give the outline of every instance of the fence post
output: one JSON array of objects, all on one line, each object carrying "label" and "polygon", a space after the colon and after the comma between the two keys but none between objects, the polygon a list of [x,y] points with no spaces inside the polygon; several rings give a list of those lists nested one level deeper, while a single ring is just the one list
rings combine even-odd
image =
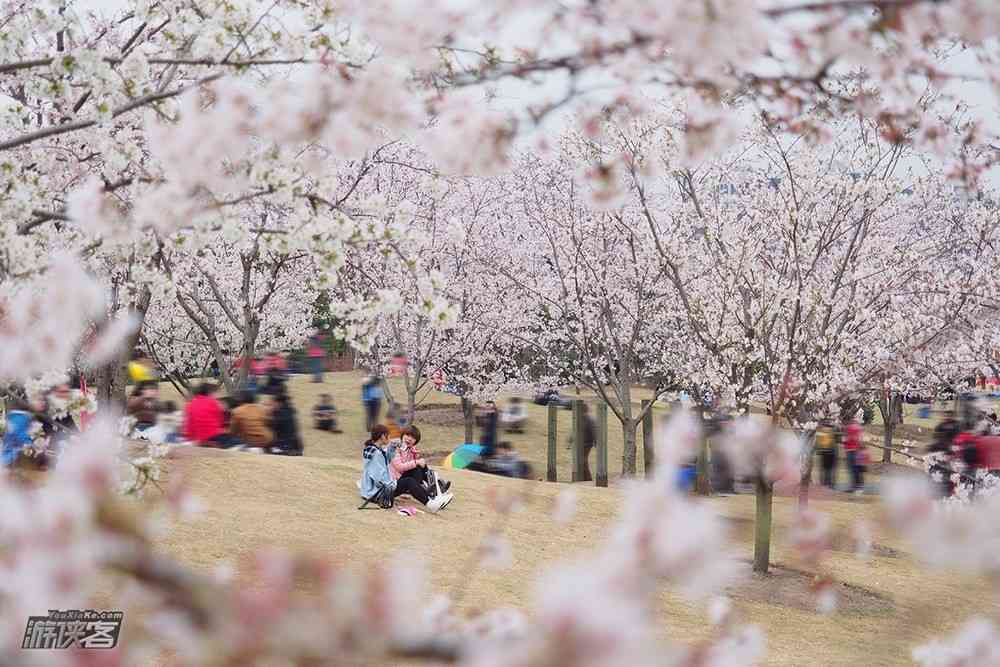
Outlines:
[{"label": "fence post", "polygon": [[583,448],[584,430],[583,403],[581,399],[575,399],[572,406],[573,428],[573,439],[571,456],[572,468],[572,474],[571,481],[576,482],[583,481]]},{"label": "fence post", "polygon": [[652,477],[655,460],[653,437],[653,417],[651,407],[647,410],[651,402],[650,400],[641,400],[641,409],[645,412],[642,421],[643,445],[644,475],[648,477]]},{"label": "fence post", "polygon": [[595,485],[599,487],[608,487],[608,463],[607,440],[607,404],[603,401],[597,402],[597,457],[596,464]]},{"label": "fence post", "polygon": [[474,443],[474,424],[473,407],[471,401],[466,398],[462,398],[462,404],[465,430],[464,443]]},{"label": "fence post", "polygon": [[548,443],[547,470],[546,479],[550,482],[557,482],[557,445],[558,407],[553,403],[548,403]]}]

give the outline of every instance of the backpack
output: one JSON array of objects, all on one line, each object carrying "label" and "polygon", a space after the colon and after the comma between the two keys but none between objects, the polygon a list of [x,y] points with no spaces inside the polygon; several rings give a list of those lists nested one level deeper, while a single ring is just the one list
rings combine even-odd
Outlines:
[{"label": "backpack", "polygon": [[427,492],[430,498],[434,498],[441,493],[440,483],[436,473],[432,470],[428,469],[425,474],[425,481],[421,484]]},{"label": "backpack", "polygon": [[375,502],[383,509],[388,509],[393,507],[394,503],[394,489],[391,487],[384,484],[380,484],[379,489],[375,496],[365,501],[368,502]]}]

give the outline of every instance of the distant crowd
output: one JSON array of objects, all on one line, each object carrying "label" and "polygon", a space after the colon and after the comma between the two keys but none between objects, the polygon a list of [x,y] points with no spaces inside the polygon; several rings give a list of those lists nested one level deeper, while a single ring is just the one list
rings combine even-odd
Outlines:
[{"label": "distant crowd", "polygon": [[[209,447],[246,450],[254,452],[296,456],[302,455],[304,449],[298,422],[298,414],[287,388],[287,363],[282,353],[274,353],[261,358],[236,362],[233,369],[238,371],[244,362],[247,366],[246,388],[234,396],[218,398],[219,384],[206,381],[197,386],[192,397],[181,410],[173,401],[161,401],[158,382],[150,380],[139,382],[128,399],[126,407],[127,415],[134,420],[133,435],[138,438],[170,444],[183,442]],[[330,394],[322,394],[312,411],[315,429],[339,433],[337,410]],[[317,378],[322,381],[322,372]]]}]

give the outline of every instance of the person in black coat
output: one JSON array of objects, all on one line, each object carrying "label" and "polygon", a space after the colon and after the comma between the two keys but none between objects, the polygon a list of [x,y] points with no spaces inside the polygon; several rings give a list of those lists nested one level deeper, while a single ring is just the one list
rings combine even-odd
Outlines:
[{"label": "person in black coat", "polygon": [[494,454],[497,441],[498,421],[498,414],[494,402],[491,401],[486,403],[482,418],[482,434],[480,440],[480,444],[482,447],[481,457],[488,458]]},{"label": "person in black coat", "polygon": [[296,412],[287,393],[280,392],[273,395],[274,406],[271,418],[271,426],[274,436],[274,443],[270,451],[274,454],[301,456],[303,452],[303,446],[299,433]]}]

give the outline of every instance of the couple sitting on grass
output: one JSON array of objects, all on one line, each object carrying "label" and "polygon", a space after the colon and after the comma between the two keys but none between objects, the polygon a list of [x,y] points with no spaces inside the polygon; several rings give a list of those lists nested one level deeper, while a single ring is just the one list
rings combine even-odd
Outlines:
[{"label": "couple sitting on grass", "polygon": [[429,512],[436,513],[446,507],[454,497],[448,490],[451,483],[437,479],[434,472],[430,470],[416,446],[420,440],[420,431],[413,425],[403,429],[399,439],[390,441],[388,428],[380,424],[374,426],[363,450],[363,468],[359,489],[365,501],[362,508],[371,501],[384,508],[392,507],[395,498],[406,493],[425,506]]}]

